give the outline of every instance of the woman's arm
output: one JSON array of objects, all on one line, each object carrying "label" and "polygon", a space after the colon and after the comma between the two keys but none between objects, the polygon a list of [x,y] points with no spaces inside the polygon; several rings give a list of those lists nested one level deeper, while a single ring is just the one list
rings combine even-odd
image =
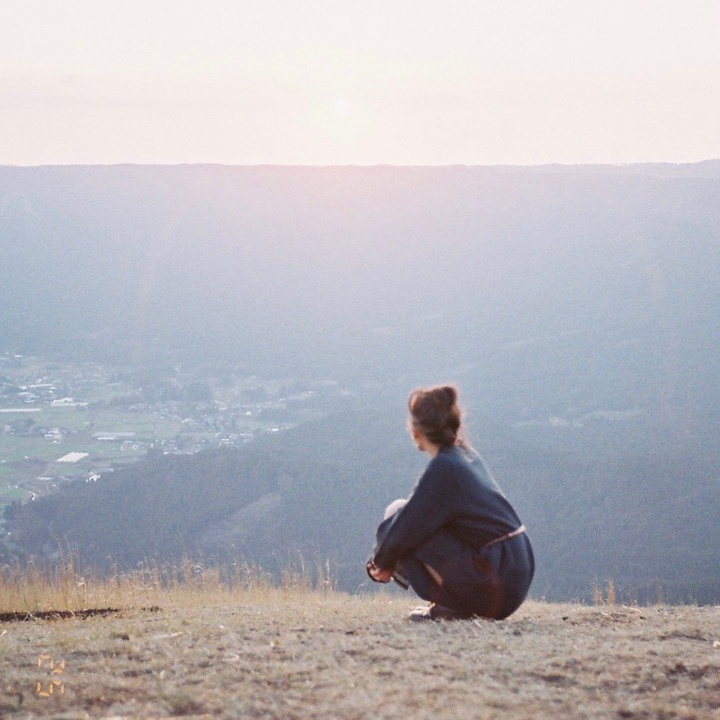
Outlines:
[{"label": "woman's arm", "polygon": [[446,459],[439,456],[431,461],[405,506],[390,519],[385,534],[379,529],[379,539],[372,560],[375,566],[384,571],[392,569],[401,557],[423,543],[450,519],[449,513],[450,499],[454,484],[452,468]]},{"label": "woman's arm", "polygon": [[387,583],[392,579],[393,570],[389,569],[381,569],[375,565],[374,561],[369,561],[366,567],[368,574],[374,582]]}]

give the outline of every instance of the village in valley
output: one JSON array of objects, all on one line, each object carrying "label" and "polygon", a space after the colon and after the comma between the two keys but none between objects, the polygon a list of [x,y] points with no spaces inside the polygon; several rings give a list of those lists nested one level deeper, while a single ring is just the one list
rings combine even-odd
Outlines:
[{"label": "village in valley", "polygon": [[209,374],[190,371],[176,365],[169,371],[141,371],[90,363],[66,363],[7,353],[0,355],[0,510],[14,501],[27,501],[56,490],[63,483],[74,481],[94,482],[106,473],[144,457],[149,451],[192,454],[207,448],[242,446],[261,434],[279,432],[321,416],[350,394],[332,380],[303,382],[287,379],[262,379],[255,376],[243,377],[225,370]]}]

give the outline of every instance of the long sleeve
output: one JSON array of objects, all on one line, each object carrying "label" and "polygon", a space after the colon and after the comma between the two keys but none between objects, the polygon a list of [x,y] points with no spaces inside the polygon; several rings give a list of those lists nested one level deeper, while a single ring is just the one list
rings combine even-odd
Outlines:
[{"label": "long sleeve", "polygon": [[394,515],[382,524],[378,533],[379,538],[373,557],[375,564],[381,568],[391,569],[402,556],[420,545],[451,519],[451,499],[453,495],[453,474],[447,471],[445,459],[439,454],[430,463],[418,482],[406,505]]},{"label": "long sleeve", "polygon": [[516,513],[495,482],[477,453],[454,447],[442,451],[431,460],[404,507],[378,527],[376,547],[371,560],[381,569],[393,569],[398,560],[420,546],[443,527],[471,548],[481,548],[488,542],[518,528],[521,523]]}]

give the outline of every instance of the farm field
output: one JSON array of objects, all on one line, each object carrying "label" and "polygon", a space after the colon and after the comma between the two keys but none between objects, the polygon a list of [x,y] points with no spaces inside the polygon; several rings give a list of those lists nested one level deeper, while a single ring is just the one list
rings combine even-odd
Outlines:
[{"label": "farm field", "polygon": [[144,457],[151,447],[170,453],[195,453],[203,449],[243,444],[262,433],[275,432],[323,415],[328,397],[339,394],[335,388],[319,382],[314,390],[298,389],[291,380],[261,380],[253,377],[209,380],[180,374],[146,380],[140,388],[138,380],[130,381],[128,369],[104,367],[96,364],[61,364],[40,358],[0,356],[0,509],[15,500],[27,500],[53,491],[70,479],[92,480],[94,476]]},{"label": "farm field", "polygon": [[[62,409],[43,407],[30,416],[37,425],[49,431],[40,435],[14,435],[7,433],[0,435],[0,507],[15,499],[23,499],[52,490],[63,477],[87,477],[108,467],[133,461],[145,455],[149,444],[164,441],[175,436],[181,427],[180,422],[160,417],[154,412],[125,413],[106,408]],[[26,416],[5,411],[0,418],[0,423],[8,424]],[[70,453],[83,453],[77,462],[57,462]]]}]

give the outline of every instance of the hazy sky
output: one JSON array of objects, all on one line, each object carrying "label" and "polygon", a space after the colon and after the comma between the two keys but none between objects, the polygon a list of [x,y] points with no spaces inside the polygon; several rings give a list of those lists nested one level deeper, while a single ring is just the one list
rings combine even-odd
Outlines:
[{"label": "hazy sky", "polygon": [[278,163],[301,164],[512,164],[663,161],[684,162],[720,157],[720,0],[311,0],[0,0],[0,164],[212,162],[234,164]]}]

